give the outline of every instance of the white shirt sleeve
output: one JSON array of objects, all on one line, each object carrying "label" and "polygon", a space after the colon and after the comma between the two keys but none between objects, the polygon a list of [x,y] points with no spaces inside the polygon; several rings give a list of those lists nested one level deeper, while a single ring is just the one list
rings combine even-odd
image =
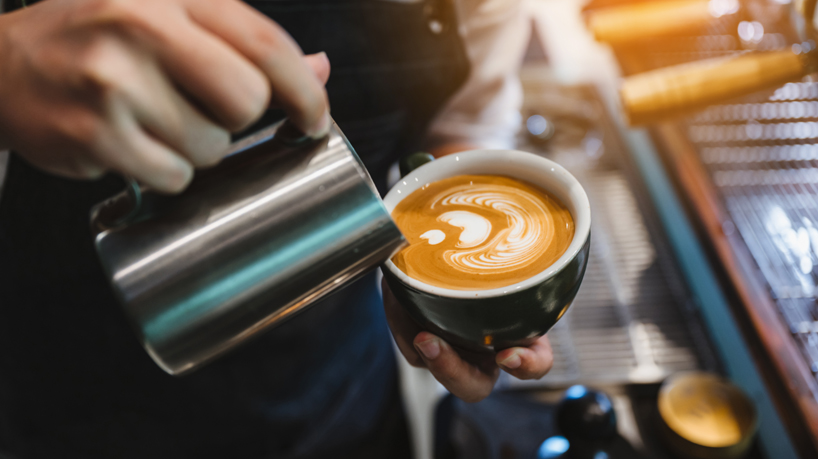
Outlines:
[{"label": "white shirt sleeve", "polygon": [[513,148],[516,134],[520,125],[520,108],[522,104],[522,91],[518,74],[530,36],[532,22],[523,0],[456,0],[459,19],[467,53],[471,62],[471,72],[466,82],[441,111],[431,124],[427,139],[427,147],[432,148],[450,142],[467,143],[486,148]]}]

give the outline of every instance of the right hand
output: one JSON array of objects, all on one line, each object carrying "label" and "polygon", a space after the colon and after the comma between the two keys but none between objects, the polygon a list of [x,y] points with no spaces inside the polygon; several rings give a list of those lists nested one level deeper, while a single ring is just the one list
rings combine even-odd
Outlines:
[{"label": "right hand", "polygon": [[165,193],[180,192],[190,181],[194,168],[217,164],[229,145],[230,133],[246,127],[259,118],[271,103],[282,107],[297,126],[311,136],[321,136],[329,129],[328,101],[323,85],[329,75],[329,63],[324,54],[305,56],[289,35],[276,24],[238,0],[48,0],[16,12],[0,15],[0,148],[12,148],[38,168],[63,176],[91,179],[111,169]]},{"label": "right hand", "polygon": [[382,283],[383,298],[386,318],[398,348],[411,366],[427,368],[442,385],[454,395],[467,402],[473,403],[482,400],[490,394],[499,375],[499,369],[503,370],[519,379],[541,379],[553,366],[553,352],[548,338],[544,334],[529,346],[508,348],[493,354],[462,354],[441,338],[423,330],[409,315],[406,309],[401,306],[384,279]]}]

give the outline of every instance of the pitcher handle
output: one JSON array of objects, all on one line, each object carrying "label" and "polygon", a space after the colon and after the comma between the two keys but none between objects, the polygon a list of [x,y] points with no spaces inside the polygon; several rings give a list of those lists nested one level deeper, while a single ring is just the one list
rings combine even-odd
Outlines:
[{"label": "pitcher handle", "polygon": [[92,215],[91,222],[97,231],[102,231],[119,227],[134,221],[141,211],[143,202],[141,187],[135,179],[126,176],[126,187],[124,191],[110,198],[96,206],[92,211]]}]

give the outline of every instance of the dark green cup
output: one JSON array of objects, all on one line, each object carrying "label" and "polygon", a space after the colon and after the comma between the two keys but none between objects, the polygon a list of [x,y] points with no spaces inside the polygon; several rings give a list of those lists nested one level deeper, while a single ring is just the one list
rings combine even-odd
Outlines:
[{"label": "dark green cup", "polygon": [[529,344],[547,332],[564,314],[576,296],[585,272],[590,246],[590,207],[587,196],[580,184],[568,171],[552,161],[533,154],[510,150],[475,150],[448,156],[423,165],[403,177],[390,191],[383,201],[390,213],[401,200],[424,185],[450,177],[468,174],[501,175],[525,181],[547,190],[567,206],[575,222],[574,237],[566,252],[553,264],[545,270],[521,282],[506,287],[483,290],[455,290],[433,286],[410,277],[398,269],[390,259],[382,267],[385,279],[398,301],[421,326],[460,348],[477,351],[496,351],[509,347]]}]

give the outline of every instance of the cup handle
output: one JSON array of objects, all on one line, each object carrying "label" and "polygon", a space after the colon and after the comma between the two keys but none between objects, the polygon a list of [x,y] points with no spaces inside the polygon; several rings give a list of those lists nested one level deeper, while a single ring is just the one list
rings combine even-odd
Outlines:
[{"label": "cup handle", "polygon": [[416,152],[402,157],[399,163],[399,170],[401,178],[405,176],[422,165],[435,160],[434,156],[426,152]]}]

